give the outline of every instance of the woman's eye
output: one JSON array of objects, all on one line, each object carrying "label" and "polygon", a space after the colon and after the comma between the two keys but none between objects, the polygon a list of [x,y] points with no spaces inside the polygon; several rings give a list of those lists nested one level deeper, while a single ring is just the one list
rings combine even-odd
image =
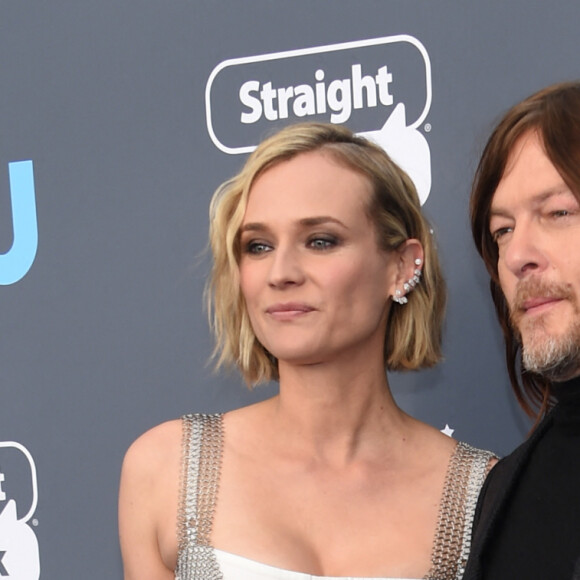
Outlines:
[{"label": "woman's eye", "polygon": [[265,242],[255,241],[250,241],[244,245],[245,253],[250,254],[257,255],[262,254],[271,250],[271,246]]},{"label": "woman's eye", "polygon": [[333,238],[317,237],[317,238],[310,239],[308,243],[311,248],[318,250],[323,250],[328,249],[333,247],[337,244],[337,240]]}]

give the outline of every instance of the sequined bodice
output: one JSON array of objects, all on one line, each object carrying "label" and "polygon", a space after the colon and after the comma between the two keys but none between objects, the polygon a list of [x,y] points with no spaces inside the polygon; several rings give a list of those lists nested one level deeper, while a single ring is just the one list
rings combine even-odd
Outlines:
[{"label": "sequined bodice", "polygon": [[[223,440],[223,415],[199,415],[183,416],[183,456],[181,492],[178,518],[179,526],[178,564],[175,573],[175,580],[240,580],[247,578],[302,580],[306,578],[324,580],[324,578],[279,569],[216,550],[210,544],[212,526],[219,483]],[[469,553],[473,515],[480,489],[483,483],[492,454],[459,442],[452,456],[446,476],[432,554],[431,569],[425,578],[429,580],[460,580]],[[252,570],[250,575],[242,576],[243,568]],[[228,571],[225,577],[220,565]],[[233,566],[237,573],[230,572]]]}]

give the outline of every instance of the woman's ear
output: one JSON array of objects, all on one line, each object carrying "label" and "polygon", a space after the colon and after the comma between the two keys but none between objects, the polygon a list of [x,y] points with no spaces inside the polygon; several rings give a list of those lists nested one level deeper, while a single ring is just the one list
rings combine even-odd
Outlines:
[{"label": "woman's ear", "polygon": [[419,240],[413,238],[405,241],[395,252],[397,263],[397,275],[394,287],[391,291],[392,300],[400,304],[406,304],[408,300],[407,295],[420,281],[423,266],[424,256],[423,246]]}]

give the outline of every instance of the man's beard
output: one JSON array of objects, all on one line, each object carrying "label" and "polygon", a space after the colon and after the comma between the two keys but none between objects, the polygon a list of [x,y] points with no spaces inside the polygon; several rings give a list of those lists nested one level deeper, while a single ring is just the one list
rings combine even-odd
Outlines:
[{"label": "man's beard", "polygon": [[[542,282],[534,277],[520,283],[517,288],[515,300],[510,312],[510,322],[518,340],[522,346],[522,365],[528,371],[538,374],[551,381],[561,381],[566,380],[576,375],[580,369],[580,314],[576,297],[569,285]],[[573,320],[569,322],[569,327],[563,335],[553,336],[546,331],[546,321],[544,316],[540,315],[532,320],[526,320],[522,323],[526,325],[525,334],[527,340],[523,341],[521,329],[522,320],[525,316],[523,308],[524,301],[533,297],[551,297],[570,301],[573,307]]]}]

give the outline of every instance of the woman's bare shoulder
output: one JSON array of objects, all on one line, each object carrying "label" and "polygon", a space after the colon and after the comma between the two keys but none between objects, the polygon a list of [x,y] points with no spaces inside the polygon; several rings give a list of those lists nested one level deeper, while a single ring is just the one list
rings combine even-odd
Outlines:
[{"label": "woman's bare shoulder", "polygon": [[416,440],[418,449],[428,456],[439,461],[442,459],[446,460],[452,455],[458,443],[455,439],[432,426],[416,419],[412,418],[412,421],[415,427],[415,432],[417,436]]},{"label": "woman's bare shoulder", "polygon": [[[446,462],[455,452],[458,448],[459,441],[452,436],[453,430],[447,433],[442,432],[431,426],[427,426],[426,434],[429,445],[426,447],[433,458],[438,457]],[[482,457],[487,457],[487,472],[497,463],[497,457],[491,452],[477,448],[475,451],[481,454]],[[449,429],[446,425],[446,431]]]},{"label": "woman's bare shoulder", "polygon": [[122,470],[122,476],[125,481],[130,484],[134,482],[140,487],[146,485],[149,489],[169,475],[174,478],[180,465],[181,451],[182,428],[180,419],[165,422],[150,429],[137,438],[131,445],[125,455]]}]

